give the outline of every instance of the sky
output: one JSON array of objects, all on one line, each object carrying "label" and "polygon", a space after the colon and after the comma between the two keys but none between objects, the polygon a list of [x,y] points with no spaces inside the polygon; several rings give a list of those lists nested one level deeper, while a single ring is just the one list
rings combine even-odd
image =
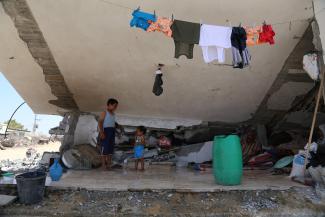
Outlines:
[{"label": "sky", "polygon": [[[10,117],[14,111],[20,104],[24,102],[22,98],[14,88],[8,81],[0,71],[0,124],[10,119]],[[48,135],[49,129],[58,126],[60,121],[62,120],[62,116],[50,115],[41,115],[37,114],[37,119],[39,119],[38,124],[38,129],[35,131],[37,132]],[[17,111],[13,118],[20,123],[24,125],[24,127],[31,131],[33,126],[35,115],[31,108],[26,103]]]}]

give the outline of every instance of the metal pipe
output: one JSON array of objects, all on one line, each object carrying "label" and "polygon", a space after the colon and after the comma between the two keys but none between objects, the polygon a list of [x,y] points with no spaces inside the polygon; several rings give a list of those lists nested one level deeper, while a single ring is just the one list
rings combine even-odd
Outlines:
[{"label": "metal pipe", "polygon": [[7,124],[4,137],[5,139],[7,135],[7,131],[11,121],[14,115],[20,107],[24,104],[26,103],[24,102],[20,104],[15,110],[11,116]]}]

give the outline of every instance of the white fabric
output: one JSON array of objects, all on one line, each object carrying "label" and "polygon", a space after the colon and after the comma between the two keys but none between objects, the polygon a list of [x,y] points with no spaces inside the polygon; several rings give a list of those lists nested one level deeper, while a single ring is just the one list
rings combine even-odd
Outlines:
[{"label": "white fabric", "polygon": [[317,54],[305,54],[303,58],[303,68],[313,80],[317,80],[319,75],[319,71],[317,63]]},{"label": "white fabric", "polygon": [[225,53],[224,48],[231,48],[231,38],[232,28],[230,27],[218,26],[203,24],[202,26],[201,24],[200,34],[200,38],[199,45],[201,46],[204,60],[207,63],[214,61],[212,60],[217,60],[221,63],[225,62]]}]

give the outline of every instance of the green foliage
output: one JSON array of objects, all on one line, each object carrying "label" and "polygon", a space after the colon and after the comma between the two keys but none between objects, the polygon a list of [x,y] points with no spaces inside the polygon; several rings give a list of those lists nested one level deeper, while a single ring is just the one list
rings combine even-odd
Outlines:
[{"label": "green foliage", "polygon": [[[24,125],[18,122],[14,119],[12,119],[8,127],[8,128],[13,129],[17,129],[22,130],[24,129]],[[5,121],[7,122],[4,122],[4,124],[8,124],[9,121]]]}]

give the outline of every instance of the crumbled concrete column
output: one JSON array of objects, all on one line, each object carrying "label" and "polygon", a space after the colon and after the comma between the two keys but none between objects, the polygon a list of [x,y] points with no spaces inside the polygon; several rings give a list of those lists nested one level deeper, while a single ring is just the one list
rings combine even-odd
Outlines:
[{"label": "crumbled concrete column", "polygon": [[60,148],[60,152],[62,153],[67,150],[71,149],[74,144],[74,137],[77,124],[79,119],[80,113],[81,112],[71,112],[66,114],[65,118],[67,118],[65,129],[64,137]]}]

